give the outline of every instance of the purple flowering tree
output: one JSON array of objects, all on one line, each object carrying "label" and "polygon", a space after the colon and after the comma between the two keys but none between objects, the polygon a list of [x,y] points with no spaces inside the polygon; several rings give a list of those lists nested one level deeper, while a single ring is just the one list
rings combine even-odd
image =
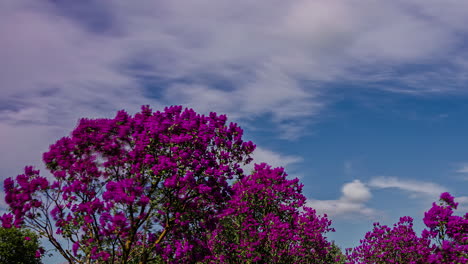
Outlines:
[{"label": "purple flowering tree", "polygon": [[[3,227],[27,227],[46,237],[64,258],[71,263],[242,263],[289,259],[297,253],[297,260],[306,263],[322,263],[302,261],[326,254],[328,244],[322,234],[330,229],[327,217],[317,217],[312,209],[303,207],[305,198],[300,194],[301,186],[295,181],[286,180],[282,170],[260,165],[252,175],[245,177],[240,165],[250,163],[255,144],[241,140],[243,132],[235,123],[226,124],[226,116],[212,113],[208,116],[199,115],[192,110],[176,106],[155,112],[146,106],[133,117],[120,110],[114,119],[82,119],[70,136],[59,140],[42,156],[53,177],[51,181],[31,167],[26,167],[25,172],[14,179],[5,179],[4,186],[10,211],[1,218]],[[226,248],[234,248],[234,252],[226,252]]]}]

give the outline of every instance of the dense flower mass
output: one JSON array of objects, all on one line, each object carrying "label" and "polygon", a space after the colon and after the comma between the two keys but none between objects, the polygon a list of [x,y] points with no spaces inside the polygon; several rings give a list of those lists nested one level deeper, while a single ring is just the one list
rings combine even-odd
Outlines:
[{"label": "dense flower mass", "polygon": [[[272,169],[265,164],[258,165],[252,175],[244,175],[241,165],[249,163],[255,144],[242,140],[243,131],[235,123],[226,124],[226,116],[212,113],[208,116],[200,115],[190,109],[174,106],[155,112],[145,105],[134,117],[120,110],[114,119],[82,119],[70,136],[59,140],[42,156],[53,177],[50,182],[31,167],[26,167],[24,174],[5,180],[6,201],[10,207],[10,212],[1,218],[3,227],[22,226],[39,231],[70,263],[247,263],[283,262],[312,263],[324,263],[321,258],[326,255],[329,245],[322,233],[330,231],[328,218],[317,216],[311,208],[304,207],[304,198],[297,180],[287,180],[283,169]],[[69,243],[60,243],[64,238]],[[228,247],[235,250],[227,252]]]}]

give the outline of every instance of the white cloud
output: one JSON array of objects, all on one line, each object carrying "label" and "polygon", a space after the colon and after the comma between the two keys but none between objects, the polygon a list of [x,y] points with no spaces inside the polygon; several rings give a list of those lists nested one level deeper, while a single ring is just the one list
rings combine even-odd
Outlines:
[{"label": "white cloud", "polygon": [[[291,155],[286,155],[263,148],[257,146],[255,150],[252,155],[253,161],[249,164],[243,167],[245,173],[250,173],[254,168],[254,164],[266,163],[270,165],[274,168],[281,167],[285,168],[286,172],[288,173],[287,169],[292,167],[297,164],[303,161],[303,157]],[[299,176],[301,175],[296,175]]]},{"label": "white cloud", "polygon": [[418,197],[421,195],[427,196],[431,198],[436,198],[442,193],[447,191],[446,188],[438,184],[430,182],[419,181],[413,180],[405,180],[393,177],[386,177],[382,176],[371,179],[368,184],[370,187],[379,189],[394,188],[409,192],[411,196]]},{"label": "white cloud", "polygon": [[307,201],[307,205],[315,209],[319,213],[331,216],[347,218],[354,217],[367,217],[371,218],[376,216],[377,212],[376,210],[366,206],[366,202],[370,200],[372,196],[369,189],[365,184],[358,180],[353,180],[355,181],[343,185],[341,197],[337,200],[322,200],[310,199]]},{"label": "white cloud", "polygon": [[346,200],[348,200],[354,202],[363,202],[368,201],[371,197],[372,196],[369,190],[363,183],[358,180],[354,180],[353,182],[345,184],[342,189],[343,196],[342,197]]},{"label": "white cloud", "polygon": [[283,155],[279,153],[260,147],[257,147],[252,156],[253,158],[255,163],[260,163],[265,162],[269,164],[274,167],[286,167],[286,166],[302,162],[303,158],[299,156],[289,155]]}]

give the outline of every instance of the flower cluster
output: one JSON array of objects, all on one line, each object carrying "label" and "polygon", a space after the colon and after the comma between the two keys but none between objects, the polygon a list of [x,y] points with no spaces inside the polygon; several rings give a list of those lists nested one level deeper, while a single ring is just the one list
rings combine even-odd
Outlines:
[{"label": "flower cluster", "polygon": [[33,169],[30,165],[25,168],[25,173],[17,176],[16,180],[16,184],[11,178],[7,178],[4,182],[5,198],[5,202],[9,205],[10,209],[13,214],[7,214],[2,216],[2,227],[8,228],[14,226],[19,228],[22,224],[25,216],[32,219],[36,218],[36,209],[42,206],[42,203],[37,196],[36,192],[47,190],[49,184],[46,178],[39,176],[39,171]]}]

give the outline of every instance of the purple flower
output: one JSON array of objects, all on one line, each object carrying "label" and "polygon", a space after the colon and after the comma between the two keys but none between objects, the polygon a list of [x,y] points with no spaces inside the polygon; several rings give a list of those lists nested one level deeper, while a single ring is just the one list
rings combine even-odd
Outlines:
[{"label": "purple flower", "polygon": [[3,214],[0,218],[1,223],[2,221],[2,227],[5,228],[12,228],[13,226],[13,215],[10,213],[6,214]]},{"label": "purple flower", "polygon": [[449,194],[448,192],[445,192],[440,195],[440,200],[444,202],[450,206],[454,209],[457,209],[458,203],[455,203],[454,201],[454,197]]}]

